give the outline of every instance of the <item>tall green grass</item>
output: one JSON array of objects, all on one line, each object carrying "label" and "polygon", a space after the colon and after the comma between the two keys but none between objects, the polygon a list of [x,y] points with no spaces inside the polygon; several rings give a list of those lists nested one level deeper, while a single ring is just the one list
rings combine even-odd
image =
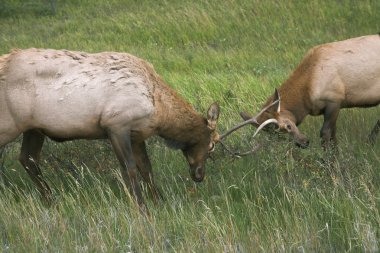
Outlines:
[{"label": "tall green grass", "polygon": [[[339,152],[335,160],[329,160],[320,148],[318,136],[322,118],[307,118],[300,128],[311,138],[311,148],[304,150],[297,149],[284,135],[269,136],[263,132],[256,140],[251,140],[252,129],[246,128],[229,139],[229,144],[236,149],[246,149],[258,142],[263,146],[255,155],[239,159],[233,159],[219,147],[213,160],[208,160],[206,180],[200,184],[193,183],[187,172],[187,165],[180,152],[167,149],[159,138],[148,140],[149,150],[157,182],[166,199],[156,207],[145,193],[152,219],[146,219],[140,215],[126,192],[118,171],[119,166],[107,141],[83,141],[61,144],[47,141],[43,149],[41,162],[44,174],[54,191],[55,203],[50,209],[42,204],[32,183],[17,161],[20,144],[19,140],[7,147],[0,163],[3,172],[0,196],[0,246],[4,252],[345,252],[379,252],[380,202],[379,142],[373,148],[366,143],[366,137],[379,115],[379,109],[365,109],[352,109],[341,112],[338,124]],[[284,81],[308,49],[317,44],[380,32],[380,1],[268,1],[228,0],[181,1],[177,0],[107,1],[57,1],[55,8],[51,8],[50,1],[8,0],[0,3],[0,53],[7,53],[13,48],[38,47],[89,51],[126,51],[152,62],[160,75],[202,114],[214,100],[223,107],[218,129],[222,132],[240,121],[238,114],[240,110],[257,111],[274,89]]]}]

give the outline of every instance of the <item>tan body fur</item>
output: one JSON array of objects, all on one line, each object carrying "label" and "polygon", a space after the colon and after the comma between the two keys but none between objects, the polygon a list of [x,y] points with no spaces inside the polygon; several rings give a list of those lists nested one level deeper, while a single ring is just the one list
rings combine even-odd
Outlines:
[{"label": "tan body fur", "polygon": [[[280,128],[290,133],[298,144],[302,146],[308,146],[308,140],[299,131],[297,127],[307,115],[324,115],[324,122],[321,132],[323,144],[326,148],[331,140],[336,141],[336,122],[340,108],[377,106],[380,102],[380,35],[370,35],[322,45],[311,48],[301,62],[288,79],[279,87],[274,95],[267,100],[266,105],[272,103],[275,99],[280,98],[279,107],[271,108],[257,118],[259,124],[270,118],[276,119]],[[243,119],[248,119],[250,115],[242,113]]]},{"label": "tan body fur", "polygon": [[[191,175],[195,181],[201,181],[204,176],[204,165],[210,146],[215,140],[215,126],[219,113],[219,107],[214,103],[210,108],[207,119],[198,115],[190,105],[177,95],[175,91],[168,87],[155,72],[151,65],[141,59],[126,53],[107,52],[92,54],[62,50],[40,49],[29,49],[25,50],[17,50],[0,58],[0,147],[12,141],[22,133],[24,134],[20,160],[44,195],[49,195],[50,189],[42,179],[40,170],[31,159],[37,162],[45,134],[54,140],[61,141],[81,138],[90,139],[109,138],[122,167],[123,177],[130,186],[131,191],[142,207],[143,201],[136,177],[136,168],[140,171],[155,197],[159,195],[153,181],[150,162],[146,152],[144,140],[155,134],[181,144],[182,150],[189,163]],[[212,122],[213,128],[208,123]]]}]

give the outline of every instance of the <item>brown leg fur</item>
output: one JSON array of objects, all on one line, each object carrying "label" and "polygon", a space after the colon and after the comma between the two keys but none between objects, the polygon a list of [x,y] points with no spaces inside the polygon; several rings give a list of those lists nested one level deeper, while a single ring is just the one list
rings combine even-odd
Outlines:
[{"label": "brown leg fur", "polygon": [[374,145],[376,140],[376,138],[380,130],[380,120],[378,120],[374,126],[368,138],[369,139],[369,143],[372,145]]},{"label": "brown leg fur", "polygon": [[50,205],[52,195],[51,190],[48,185],[44,180],[42,176],[42,173],[38,165],[39,158],[42,147],[44,140],[44,135],[34,130],[29,130],[24,132],[20,156],[19,155],[19,160],[37,187],[38,190],[41,194],[44,200]]},{"label": "brown leg fur", "polygon": [[109,133],[109,137],[111,141],[113,148],[120,163],[122,167],[121,172],[124,180],[128,187],[131,194],[135,199],[142,213],[148,213],[146,206],[143,199],[141,189],[137,177],[137,168],[135,158],[133,154],[131,143],[131,139],[130,134],[128,130],[120,131],[114,131],[110,130]]},{"label": "brown leg fur", "polygon": [[339,105],[335,104],[331,104],[326,107],[324,115],[324,122],[320,132],[320,135],[322,139],[322,145],[325,151],[329,148],[331,141],[332,141],[334,146],[338,145],[337,144],[336,133],[336,123],[339,113],[340,108]]},{"label": "brown leg fur", "polygon": [[162,200],[162,196],[155,184],[154,182],[152,168],[146,149],[146,146],[144,141],[136,143],[137,142],[132,142],[132,146],[138,169],[143,179],[146,183],[151,194],[156,204],[161,198]]}]

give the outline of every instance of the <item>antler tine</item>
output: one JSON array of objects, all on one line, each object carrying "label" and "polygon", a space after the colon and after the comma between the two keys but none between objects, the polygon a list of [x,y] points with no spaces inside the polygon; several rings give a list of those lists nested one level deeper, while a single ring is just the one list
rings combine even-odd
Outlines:
[{"label": "antler tine", "polygon": [[[275,105],[280,102],[279,98],[278,100],[276,100],[267,106],[262,109],[256,116],[241,123],[237,125],[225,133],[220,136],[220,140],[222,140],[229,135],[235,131],[248,124],[253,123],[258,124],[257,119],[259,116],[271,107]],[[266,124],[262,127],[260,126],[258,130],[260,129],[261,130]],[[254,136],[256,135],[258,131],[256,131]],[[272,123],[271,121],[270,123]]]},{"label": "antler tine", "polygon": [[274,101],[273,102],[262,109],[254,118],[256,118],[256,120],[259,116],[270,108],[278,103],[280,103],[280,99],[278,99]]},{"label": "antler tine", "polygon": [[260,144],[255,146],[252,150],[241,153],[239,152],[235,152],[230,149],[226,144],[221,141],[219,141],[220,143],[226,151],[228,151],[233,157],[240,158],[243,156],[245,156],[255,153],[261,146]]},{"label": "antler tine", "polygon": [[[255,146],[252,150],[242,153],[234,152],[230,149],[228,147],[225,143],[222,142],[222,140],[219,140],[219,141],[225,150],[226,150],[232,155],[236,157],[239,157],[248,155],[253,153],[257,151],[260,147],[260,145]],[[252,138],[254,138],[260,130],[266,126],[267,125],[271,123],[275,123],[279,122],[275,119],[269,119],[267,120],[261,124],[255,132]]]},{"label": "antler tine", "polygon": [[241,123],[237,125],[225,133],[220,136],[221,141],[222,140],[229,135],[235,131],[246,125],[251,123],[255,123],[258,124],[256,117],[255,117],[253,118],[252,118]]},{"label": "antler tine", "polygon": [[236,156],[236,152],[233,152],[225,143],[220,140],[219,141],[219,142],[223,147],[225,150],[229,152],[232,156]]},{"label": "antler tine", "polygon": [[253,139],[257,134],[257,133],[267,125],[271,123],[278,123],[278,121],[276,119],[272,118],[273,119],[269,119],[263,122],[257,129],[252,137]]},{"label": "antler tine", "polygon": [[[229,152],[232,156],[240,158],[242,156],[250,155],[251,154],[256,152],[261,146],[259,145],[255,146],[252,150],[242,153],[232,151],[226,144],[224,144],[222,140],[231,134],[235,131],[250,123],[254,123],[258,125],[257,118],[263,113],[271,107],[275,105],[280,102],[280,99],[278,99],[273,102],[262,109],[256,116],[241,123],[237,125],[225,133],[220,136],[219,142],[223,147],[223,148]],[[277,123],[279,122],[275,119],[269,119],[260,124],[259,126],[255,132],[253,136],[253,138],[256,136],[259,131],[267,125],[271,123]]]},{"label": "antler tine", "polygon": [[261,148],[261,145],[259,144],[255,146],[252,150],[242,153],[235,153],[235,156],[240,157],[250,155],[254,153],[260,148]]}]

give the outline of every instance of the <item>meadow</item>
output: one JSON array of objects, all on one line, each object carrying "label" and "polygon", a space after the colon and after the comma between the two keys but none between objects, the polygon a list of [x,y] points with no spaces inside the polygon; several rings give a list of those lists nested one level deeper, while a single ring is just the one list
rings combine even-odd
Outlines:
[{"label": "meadow", "polygon": [[[208,160],[205,181],[199,184],[191,181],[185,160],[180,151],[170,150],[159,137],[150,139],[147,143],[157,183],[166,199],[157,205],[145,194],[151,214],[150,220],[141,216],[131,200],[120,178],[119,165],[107,141],[77,141],[58,144],[47,139],[43,149],[41,162],[43,173],[54,193],[55,201],[53,207],[46,207],[41,201],[35,187],[18,161],[21,138],[6,147],[0,160],[0,249],[4,252],[379,252],[380,243],[380,139],[373,147],[367,143],[367,136],[380,115],[379,108],[342,110],[338,122],[339,147],[335,159],[329,159],[320,146],[319,133],[323,117],[307,117],[300,128],[311,140],[309,149],[299,149],[284,135],[269,135],[263,132],[252,140],[253,128],[248,127],[238,132],[228,139],[228,144],[238,150],[245,150],[257,144],[263,145],[256,154],[238,159],[232,157],[219,146],[212,158]],[[56,1],[4,0],[0,2],[0,54],[8,53],[12,48],[27,48],[34,47],[76,50],[89,52],[112,51],[128,52],[149,61],[164,80],[196,108],[198,112],[204,114],[211,103],[217,100],[222,108],[218,129],[222,133],[240,121],[239,111],[258,112],[268,96],[287,78],[309,48],[319,44],[380,32],[380,1],[320,0],[281,1],[269,0],[203,0],[193,1],[171,0],[108,0],[60,0]]]}]

